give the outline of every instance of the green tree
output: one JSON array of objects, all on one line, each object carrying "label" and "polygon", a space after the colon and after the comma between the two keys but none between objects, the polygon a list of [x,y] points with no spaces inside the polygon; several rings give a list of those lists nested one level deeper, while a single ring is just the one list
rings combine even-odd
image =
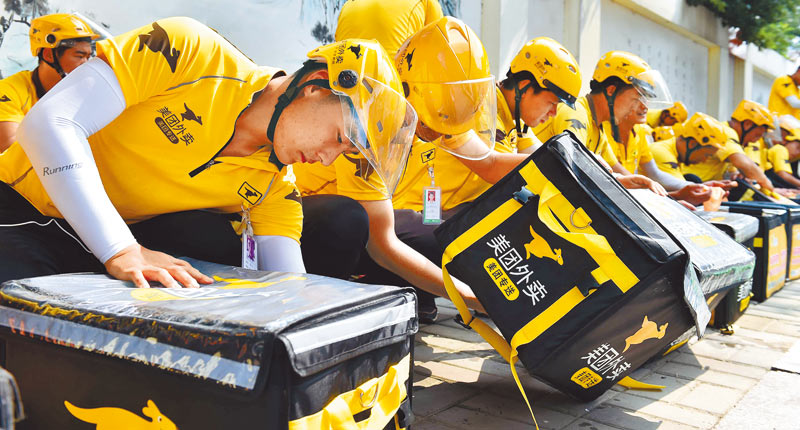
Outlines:
[{"label": "green tree", "polygon": [[721,18],[724,26],[738,28],[737,36],[739,40],[753,44],[761,48],[772,49],[785,55],[800,48],[800,0],[686,0],[690,6],[704,6]]}]

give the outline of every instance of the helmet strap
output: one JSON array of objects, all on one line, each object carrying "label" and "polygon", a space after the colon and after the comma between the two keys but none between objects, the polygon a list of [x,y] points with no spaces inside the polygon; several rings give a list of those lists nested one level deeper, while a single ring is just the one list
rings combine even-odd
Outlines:
[{"label": "helmet strap", "polygon": [[741,142],[742,146],[745,146],[744,141],[747,134],[751,131],[755,129],[760,126],[757,125],[752,121],[754,125],[752,127],[746,128],[745,129],[744,122],[745,121],[740,121],[740,126],[742,131]]},{"label": "helmet strap", "polygon": [[691,147],[689,146],[691,140],[684,137],[683,139],[686,141],[686,148],[684,156],[681,161],[680,153],[678,153],[678,157],[680,162],[687,165],[691,163],[689,161],[692,153],[704,147],[698,141],[695,146]]},{"label": "helmet strap", "polygon": [[[517,135],[521,136],[523,132],[523,129],[521,125],[521,118],[520,111],[521,99],[524,94],[527,90],[533,86],[533,83],[531,82],[521,88],[519,87],[519,83],[517,82],[514,87],[515,93],[515,111],[514,113],[515,127],[517,131]],[[525,131],[527,131],[528,126],[526,124]]]},{"label": "helmet strap", "polygon": [[287,88],[284,93],[279,96],[269,123],[267,131],[267,137],[270,142],[274,142],[274,134],[280,116],[286,107],[299,95],[301,90],[307,86],[316,85],[330,90],[330,84],[328,79],[313,79],[300,84],[299,83],[303,78],[314,71],[326,68],[327,64],[309,60],[307,60],[299,70],[295,73],[294,77]]},{"label": "helmet strap", "polygon": [[615,100],[617,96],[621,89],[621,85],[616,85],[613,94],[609,96],[605,88],[604,87],[603,94],[607,102],[612,132],[615,141],[621,143],[622,141],[621,139],[618,125],[615,120],[614,107]]},{"label": "helmet strap", "polygon": [[[67,76],[66,74],[61,66],[59,62],[57,53],[56,48],[42,48],[39,53],[39,59],[51,67],[60,75],[62,79]],[[52,63],[44,59],[44,49],[51,49],[51,53],[53,57]]]}]

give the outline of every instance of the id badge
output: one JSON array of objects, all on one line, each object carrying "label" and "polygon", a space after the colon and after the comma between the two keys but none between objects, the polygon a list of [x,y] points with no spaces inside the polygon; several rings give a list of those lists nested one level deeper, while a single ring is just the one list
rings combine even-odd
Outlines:
[{"label": "id badge", "polygon": [[242,267],[246,269],[256,270],[258,269],[257,248],[255,239],[249,217],[249,212],[245,211],[243,216],[246,227],[242,234]]},{"label": "id badge", "polygon": [[441,189],[438,187],[427,187],[423,189],[423,209],[422,213],[423,217],[423,224],[439,224],[442,222],[441,215]]}]

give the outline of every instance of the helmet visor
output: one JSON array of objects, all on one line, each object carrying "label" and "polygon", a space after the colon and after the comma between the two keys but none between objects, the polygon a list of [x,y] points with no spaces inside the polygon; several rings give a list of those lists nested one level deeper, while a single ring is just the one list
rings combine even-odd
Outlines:
[{"label": "helmet visor", "polygon": [[[481,159],[486,157],[494,147],[494,141],[497,106],[495,79],[491,76],[481,79],[443,83],[416,85],[415,88],[422,92],[416,99],[424,106],[419,107],[420,120],[429,128],[446,136],[436,141],[441,148],[459,157],[470,159]],[[473,138],[452,138],[466,133],[470,134]]]},{"label": "helmet visor", "polygon": [[659,71],[650,69],[630,78],[632,84],[644,98],[648,109],[665,109],[671,107],[673,103],[668,87],[663,77]]},{"label": "helmet visor", "polygon": [[[368,95],[356,103],[347,95],[337,92],[341,102],[345,137],[358,149],[363,159],[361,165],[356,174],[389,199],[392,195],[403,173],[414,136],[417,120],[416,112],[403,96],[381,82],[365,76],[359,85],[363,85],[366,91],[360,93]],[[378,175],[379,181],[371,177],[373,173]]]}]

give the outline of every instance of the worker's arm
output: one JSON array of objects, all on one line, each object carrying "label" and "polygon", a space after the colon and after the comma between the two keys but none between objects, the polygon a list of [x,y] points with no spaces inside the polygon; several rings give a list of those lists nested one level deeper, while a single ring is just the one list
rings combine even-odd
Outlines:
[{"label": "worker's arm", "polygon": [[[390,200],[379,200],[377,201],[358,201],[366,210],[369,217],[369,239],[367,245],[367,251],[372,259],[381,266],[403,278],[419,288],[441,297],[448,297],[443,281],[442,270],[425,257],[403,242],[396,236],[394,226],[394,211]],[[467,285],[454,278],[454,283],[469,307],[481,311],[485,310]]]},{"label": "worker's arm", "polygon": [[10,145],[16,141],[16,134],[19,123],[12,121],[4,121],[0,123],[0,152],[5,151]]},{"label": "worker's arm", "polygon": [[743,153],[735,153],[730,155],[727,159],[733,165],[746,177],[755,181],[763,188],[771,191],[773,190],[773,186],[771,182],[760,168],[748,157]]}]

